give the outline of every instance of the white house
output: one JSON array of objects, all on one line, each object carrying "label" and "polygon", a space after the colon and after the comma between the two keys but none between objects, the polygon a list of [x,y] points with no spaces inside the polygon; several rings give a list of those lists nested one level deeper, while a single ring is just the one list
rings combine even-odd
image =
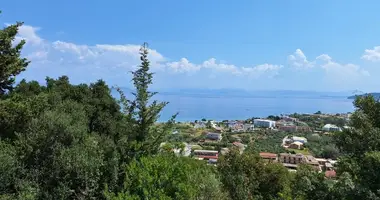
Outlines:
[{"label": "white house", "polygon": [[243,127],[244,131],[254,131],[254,125],[252,124],[244,124]]},{"label": "white house", "polygon": [[258,127],[269,128],[275,127],[275,121],[268,120],[264,119],[254,119],[254,126]]},{"label": "white house", "polygon": [[194,127],[195,129],[206,128],[206,124],[203,122],[199,122],[195,124]]},{"label": "white house", "polygon": [[331,124],[325,124],[327,125],[323,126],[322,130],[324,131],[331,132],[337,131],[341,131],[341,127],[340,129],[338,126]]},{"label": "white house", "polygon": [[291,138],[292,142],[300,142],[304,144],[305,143],[307,143],[307,139],[304,137],[300,137],[294,136]]}]

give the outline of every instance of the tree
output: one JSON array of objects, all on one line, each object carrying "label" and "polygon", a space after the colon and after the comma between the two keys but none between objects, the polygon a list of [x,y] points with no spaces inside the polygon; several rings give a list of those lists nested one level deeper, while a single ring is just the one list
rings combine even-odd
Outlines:
[{"label": "tree", "polygon": [[107,198],[111,200],[134,199],[176,199],[203,200],[224,199],[225,197],[223,193],[220,189],[220,183],[211,167],[202,162],[190,158],[178,157],[173,154],[164,154],[157,156],[152,156],[144,157],[139,160],[135,160],[129,164],[126,170],[126,176],[123,191],[118,193],[112,193],[106,192]]},{"label": "tree", "polygon": [[379,189],[380,185],[379,180],[380,174],[379,170],[380,156],[380,104],[379,100],[375,100],[373,96],[370,95],[362,97],[358,96],[354,103],[356,110],[352,115],[349,124],[351,128],[346,129],[342,132],[338,132],[334,134],[334,140],[338,148],[342,151],[343,155],[339,160],[338,165],[338,175],[348,173],[355,184],[354,191],[357,199],[380,199],[380,194]]},{"label": "tree", "polygon": [[123,92],[120,89],[118,90],[121,96],[122,107],[123,107],[128,122],[131,122],[129,129],[128,140],[131,144],[127,144],[132,148],[128,150],[130,154],[129,158],[137,158],[141,156],[153,154],[158,152],[160,143],[163,142],[164,137],[168,134],[174,123],[175,115],[165,124],[162,126],[154,126],[159,117],[161,111],[169,102],[160,102],[153,100],[151,104],[149,101],[156,93],[148,90],[152,82],[153,73],[150,70],[150,63],[148,59],[148,47],[145,42],[140,49],[140,54],[141,64],[136,71],[132,72],[133,76],[133,81],[136,91],[131,94],[135,97],[133,101],[127,99]]},{"label": "tree", "polygon": [[17,23],[6,27],[0,30],[0,97],[4,95],[8,91],[13,89],[13,85],[15,82],[15,76],[21,72],[25,70],[29,63],[26,58],[21,58],[21,51],[25,43],[25,40],[21,40],[19,43],[14,45],[13,43],[15,40],[19,27],[23,25],[22,21]]},{"label": "tree", "polygon": [[250,153],[245,152],[241,155],[238,149],[233,148],[226,156],[222,156],[218,161],[218,167],[223,185],[223,189],[227,191],[231,199],[274,199],[282,197],[286,197],[290,195],[289,171],[281,165],[277,164],[265,164],[258,154]]},{"label": "tree", "polygon": [[319,173],[317,172],[311,167],[307,165],[301,165],[297,168],[297,172],[292,182],[292,194],[293,198],[298,199],[312,200],[315,199],[315,200],[320,199],[328,199],[329,195],[329,189],[328,185],[325,181],[325,178],[323,173]]},{"label": "tree", "polygon": [[353,128],[345,129],[341,132],[334,133],[334,140],[337,146],[343,153],[351,155],[353,159],[360,159],[364,156],[366,152],[371,151],[380,151],[380,102],[375,100],[372,96],[367,96],[363,97],[359,97],[355,100],[354,104],[357,109],[352,115],[351,117],[349,126]]}]

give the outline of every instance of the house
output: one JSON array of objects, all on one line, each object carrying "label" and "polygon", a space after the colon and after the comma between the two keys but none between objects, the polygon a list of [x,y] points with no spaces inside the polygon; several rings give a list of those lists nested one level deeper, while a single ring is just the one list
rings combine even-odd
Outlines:
[{"label": "house", "polygon": [[264,119],[254,119],[254,125],[255,127],[270,128],[274,128],[276,124],[275,121],[268,120]]},{"label": "house", "polygon": [[327,125],[323,126],[322,130],[325,131],[329,132],[342,131],[341,128],[338,127],[338,126],[331,124],[325,124]]},{"label": "house", "polygon": [[244,124],[243,127],[244,131],[247,132],[254,131],[254,125],[252,124]]},{"label": "house", "polygon": [[264,152],[260,152],[262,153],[259,153],[260,157],[264,160],[270,162],[277,162],[278,158],[277,154]]},{"label": "house", "polygon": [[305,162],[305,158],[303,154],[295,154],[285,153],[281,153],[280,156],[280,161],[281,163],[296,164],[304,163]]},{"label": "house", "polygon": [[298,153],[298,154],[281,153],[280,156],[280,161],[285,167],[293,169],[297,167],[298,165],[303,163],[312,166],[315,170],[320,171],[322,171],[318,162],[314,157],[309,155],[307,156]]},{"label": "house", "polygon": [[283,121],[290,122],[296,122],[299,120],[297,118],[293,118],[288,116],[283,116],[282,119]]},{"label": "house", "polygon": [[292,143],[288,146],[288,148],[295,149],[299,149],[300,150],[304,148],[303,145],[303,143],[301,142],[296,141]]},{"label": "house", "polygon": [[297,132],[311,132],[312,131],[310,127],[308,126],[297,126],[296,129]]},{"label": "house", "polygon": [[323,158],[314,158],[318,161],[319,165],[324,166],[325,164],[326,162],[327,164],[328,160]]},{"label": "house", "polygon": [[206,128],[206,124],[203,122],[197,122],[196,124],[195,122],[194,128],[197,129]]},{"label": "house", "polygon": [[298,127],[294,125],[290,125],[286,124],[286,125],[279,126],[278,129],[279,130],[286,132],[296,132],[297,128]]},{"label": "house", "polygon": [[290,139],[294,142],[300,142],[304,144],[305,143],[307,143],[307,139],[304,137],[300,137],[294,136]]},{"label": "house", "polygon": [[233,142],[233,145],[237,147],[239,149],[240,153],[243,153],[245,149],[245,145],[239,142]]},{"label": "house", "polygon": [[320,171],[322,170],[320,166],[318,160],[317,162],[316,158],[310,155],[306,155],[308,156],[305,156],[306,160],[306,164],[307,164],[313,167],[315,170]]},{"label": "house", "polygon": [[211,127],[213,128],[217,128],[218,126],[217,127],[217,122],[213,121],[215,120],[210,120]]},{"label": "house", "polygon": [[222,139],[222,135],[219,133],[207,133],[206,138],[212,140],[220,141]]},{"label": "house", "polygon": [[220,133],[224,132],[222,131],[224,130],[220,127],[215,127],[214,130],[215,128],[215,132]]},{"label": "house", "polygon": [[244,132],[253,131],[254,127],[254,125],[250,124],[245,124],[242,122],[235,121],[231,121],[227,123],[227,127],[232,130],[230,131],[233,132]]}]

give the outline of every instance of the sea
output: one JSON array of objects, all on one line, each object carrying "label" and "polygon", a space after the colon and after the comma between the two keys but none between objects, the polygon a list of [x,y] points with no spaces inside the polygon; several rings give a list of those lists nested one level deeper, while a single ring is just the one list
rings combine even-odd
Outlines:
[{"label": "sea", "polygon": [[246,119],[254,117],[266,117],[270,115],[286,115],[294,113],[313,113],[320,111],[323,113],[345,113],[354,111],[353,100],[346,98],[351,95],[348,93],[325,93],[321,92],[273,91],[248,92],[240,91],[229,92],[223,91],[193,91],[189,92],[177,91],[172,92],[163,92],[159,93],[153,97],[155,100],[168,102],[168,104],[162,111],[160,115],[159,121],[165,121],[171,118],[172,115],[178,113],[176,121],[186,122],[190,121],[199,120],[203,118],[219,121],[224,120],[231,120]]}]

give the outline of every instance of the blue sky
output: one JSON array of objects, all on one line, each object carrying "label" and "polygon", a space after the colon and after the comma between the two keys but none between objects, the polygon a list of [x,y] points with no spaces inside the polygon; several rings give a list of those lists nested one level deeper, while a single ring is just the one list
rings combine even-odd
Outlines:
[{"label": "blue sky", "polygon": [[60,75],[68,75],[74,83],[93,81],[102,78],[110,84],[128,87],[131,85],[129,72],[138,65],[138,48],[144,42],[148,42],[151,49],[152,70],[156,72],[154,89],[207,88],[225,88],[255,90],[303,90],[336,91],[356,90],[367,91],[380,91],[380,24],[379,1],[328,0],[310,1],[291,0],[277,1],[273,0],[261,1],[248,0],[244,1],[204,0],[181,1],[175,0],[115,1],[85,0],[79,1],[21,0],[2,2],[0,21],[4,25],[24,20],[25,24],[20,30],[18,39],[24,38],[27,42],[23,54],[33,62],[20,77],[42,81],[47,76],[56,77]]}]

